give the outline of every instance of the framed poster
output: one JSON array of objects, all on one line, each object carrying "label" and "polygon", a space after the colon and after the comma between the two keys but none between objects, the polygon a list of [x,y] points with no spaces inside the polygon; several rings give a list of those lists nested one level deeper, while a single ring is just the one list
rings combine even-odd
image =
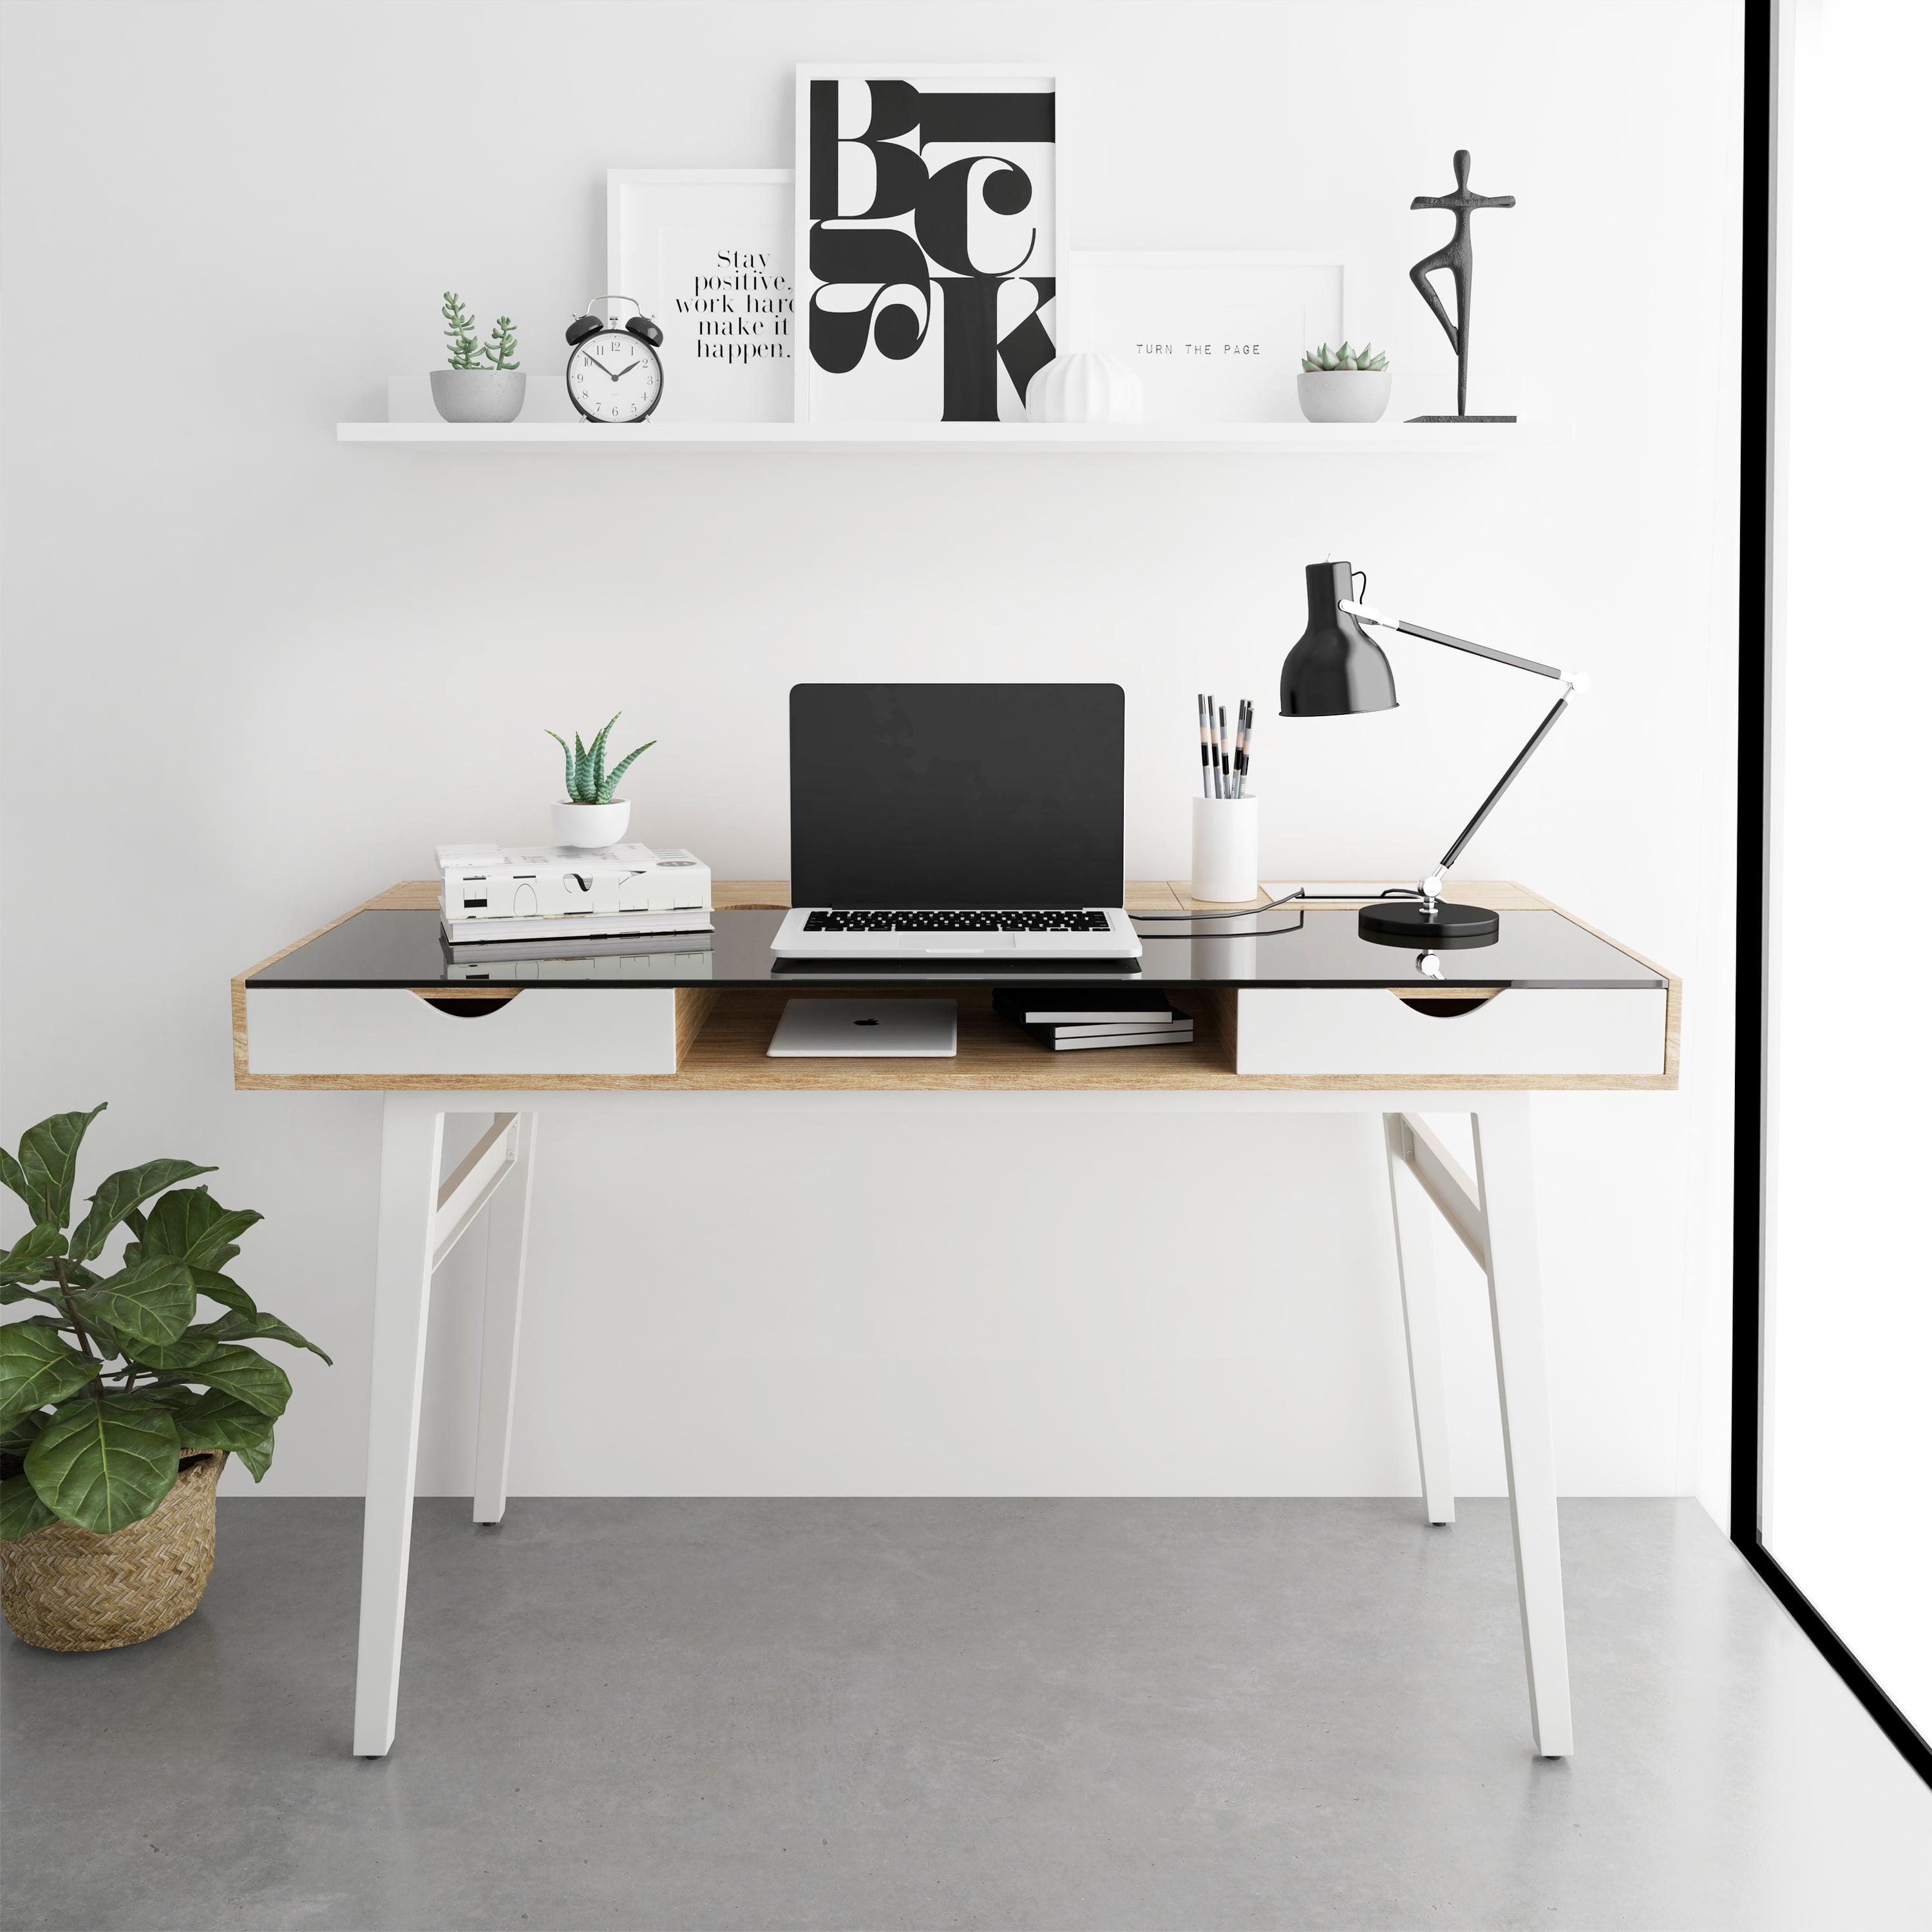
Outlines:
[{"label": "framed poster", "polygon": [[1285,251],[1082,253],[1072,256],[1070,294],[1077,329],[1072,346],[1118,357],[1143,379],[1147,422],[1254,422],[1301,420],[1295,382],[1304,349],[1343,340],[1347,270],[1334,256]]},{"label": "framed poster", "polygon": [[787,170],[610,170],[608,176],[608,290],[634,298],[663,329],[664,397],[652,418],[656,423],[788,421],[792,412],[794,322],[792,270],[793,175]]},{"label": "framed poster", "polygon": [[824,422],[1021,421],[1030,377],[1058,354],[1058,295],[1066,263],[1058,77],[1050,66],[801,64],[796,75],[796,204],[794,259],[799,266],[800,349],[794,365],[796,418]]}]

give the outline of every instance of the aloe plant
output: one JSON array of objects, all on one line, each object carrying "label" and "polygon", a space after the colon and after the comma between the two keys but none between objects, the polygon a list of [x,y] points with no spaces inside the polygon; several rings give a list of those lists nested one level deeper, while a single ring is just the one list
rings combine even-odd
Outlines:
[{"label": "aloe plant", "polygon": [[653,740],[634,748],[607,772],[604,758],[609,734],[621,712],[614,716],[597,734],[587,750],[580,734],[574,738],[574,750],[554,731],[546,731],[564,750],[566,795],[571,803],[610,804],[618,782],[635,759],[656,742]]},{"label": "aloe plant", "polygon": [[[0,1540],[14,1540],[58,1520],[106,1534],[150,1516],[172,1490],[182,1455],[218,1449],[233,1451],[259,1483],[272,1460],[275,1424],[290,1398],[290,1384],[283,1369],[244,1342],[272,1340],[331,1358],[295,1330],[266,1312],[225,1271],[238,1252],[237,1238],[262,1216],[221,1206],[204,1186],[179,1184],[214,1168],[180,1159],[162,1158],[108,1175],[70,1230],[78,1148],[100,1106],[52,1116],[28,1130],[15,1154],[0,1147],[0,1181],[28,1205],[34,1225],[0,1256],[0,1304],[31,1304],[33,1312],[0,1328]],[[118,1266],[98,1260],[120,1230],[125,1230]],[[223,1311],[207,1322],[194,1319],[202,1298]]]},{"label": "aloe plant", "polygon": [[1331,372],[1342,370],[1381,371],[1388,367],[1387,352],[1374,352],[1370,344],[1365,344],[1360,350],[1354,350],[1346,340],[1338,351],[1332,352],[1324,342],[1317,351],[1305,352],[1300,364],[1304,373]]}]

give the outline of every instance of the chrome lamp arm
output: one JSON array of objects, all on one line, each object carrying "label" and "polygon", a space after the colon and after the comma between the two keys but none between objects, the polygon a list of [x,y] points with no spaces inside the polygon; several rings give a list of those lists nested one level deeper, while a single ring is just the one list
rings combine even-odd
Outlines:
[{"label": "chrome lamp arm", "polygon": [[1445,874],[1568,706],[1572,698],[1588,691],[1589,680],[1586,674],[1522,657],[1453,636],[1383,613],[1352,600],[1340,600],[1338,608],[1358,621],[1402,633],[1556,681],[1564,687],[1556,701],[1436,866],[1417,884],[1425,916],[1434,917]]}]

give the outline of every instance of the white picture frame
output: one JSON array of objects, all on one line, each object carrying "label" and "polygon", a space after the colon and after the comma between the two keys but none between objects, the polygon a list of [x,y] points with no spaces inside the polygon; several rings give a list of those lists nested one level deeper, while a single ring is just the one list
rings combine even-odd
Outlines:
[{"label": "white picture frame", "polygon": [[1301,421],[1296,383],[1303,352],[1325,340],[1338,347],[1347,332],[1347,297],[1353,279],[1346,260],[1334,254],[1286,250],[1236,251],[1076,251],[1071,259],[1069,342],[1075,350],[1115,356],[1142,379],[1147,422],[1256,422]]},{"label": "white picture frame", "polygon": [[[1022,421],[1026,384],[1060,350],[1059,301],[1069,268],[1066,87],[1056,64],[874,62],[802,64],[796,70],[794,229],[797,322],[794,415],[799,422]],[[908,158],[891,164],[898,178],[881,189],[883,155],[895,149]],[[853,272],[825,273],[834,240]],[[1010,209],[997,204],[1022,184],[1026,200]],[[827,224],[815,259],[812,239],[820,224]],[[1043,114],[1021,104],[1048,101]],[[903,87],[913,100],[880,92]],[[942,188],[941,174],[964,169]]]},{"label": "white picture frame", "polygon": [[794,388],[793,172],[787,169],[610,169],[607,174],[607,292],[633,297],[663,329],[664,392],[653,423],[790,421]]}]

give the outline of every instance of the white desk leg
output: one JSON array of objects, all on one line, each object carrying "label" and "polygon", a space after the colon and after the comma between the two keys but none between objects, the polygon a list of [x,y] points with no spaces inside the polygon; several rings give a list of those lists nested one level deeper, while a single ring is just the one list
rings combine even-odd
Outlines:
[{"label": "white desk leg", "polygon": [[441,1098],[392,1093],[385,1097],[370,1384],[370,1448],[364,1520],[362,1599],[353,1746],[358,1756],[386,1755],[394,1734],[444,1123]]},{"label": "white desk leg", "polygon": [[1526,1097],[1514,1097],[1472,1114],[1477,1169],[1489,1257],[1486,1266],[1533,1730],[1537,1751],[1544,1756],[1569,1756],[1574,1748],[1551,1426],[1543,1326],[1528,1105]]},{"label": "white desk leg", "polygon": [[1433,1208],[1404,1156],[1408,1130],[1401,1114],[1382,1117],[1403,1310],[1413,1410],[1426,1519],[1432,1526],[1453,1524],[1454,1514],[1433,1247]]},{"label": "white desk leg", "polygon": [[537,1115],[521,1111],[513,1128],[514,1167],[490,1200],[479,1400],[473,1490],[473,1520],[478,1523],[499,1523],[506,1510],[512,1422],[525,1273],[529,1209],[536,1149]]}]

